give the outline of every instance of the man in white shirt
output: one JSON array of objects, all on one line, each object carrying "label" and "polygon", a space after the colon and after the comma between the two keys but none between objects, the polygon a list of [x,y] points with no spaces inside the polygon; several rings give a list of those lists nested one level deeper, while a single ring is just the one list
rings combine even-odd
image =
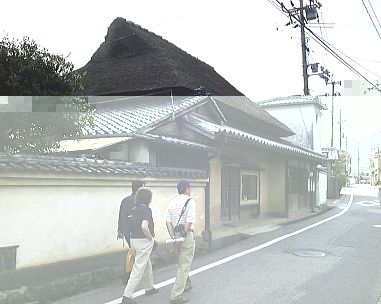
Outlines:
[{"label": "man in white shirt", "polygon": [[190,198],[191,192],[191,187],[189,182],[185,180],[180,180],[177,185],[178,195],[172,199],[169,203],[166,216],[166,223],[168,231],[172,239],[179,237],[175,231],[176,226],[183,225],[184,237],[184,241],[176,244],[179,250],[179,257],[177,265],[177,272],[176,279],[171,292],[171,304],[185,303],[189,301],[183,294],[183,292],[191,288],[191,283],[188,275],[195,251],[195,241],[193,232],[196,214],[196,204],[194,199]]}]

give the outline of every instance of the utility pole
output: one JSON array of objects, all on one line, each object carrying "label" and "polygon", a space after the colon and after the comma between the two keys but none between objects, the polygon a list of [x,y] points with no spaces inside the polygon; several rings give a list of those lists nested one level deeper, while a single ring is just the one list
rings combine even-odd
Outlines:
[{"label": "utility pole", "polygon": [[346,137],[346,152],[348,152],[348,148],[347,150],[348,145],[347,136]]},{"label": "utility pole", "polygon": [[340,120],[339,124],[340,140],[339,142],[340,144],[339,143],[340,149],[341,152],[342,144],[342,123],[341,108],[340,111]]},{"label": "utility pole", "polygon": [[[336,93],[335,90],[335,86],[336,84],[341,85],[341,81],[332,81],[327,83],[332,85],[332,93],[331,110],[331,148],[333,148],[334,126],[334,97],[340,94],[338,93]],[[333,74],[332,77],[333,79]],[[340,136],[341,138],[341,135]]]},{"label": "utility pole", "polygon": [[360,183],[360,163],[359,148],[359,142],[358,144],[358,183]]},{"label": "utility pole", "polygon": [[300,7],[299,16],[301,32],[302,55],[303,78],[304,82],[304,95],[308,95],[310,94],[308,84],[308,76],[307,67],[308,69],[307,61],[307,57],[306,52],[307,52],[306,48],[305,31],[304,7],[303,0],[300,0]]},{"label": "utility pole", "polygon": [[[308,67],[310,66],[307,62],[307,51],[309,51],[306,44],[306,38],[305,31],[306,25],[310,21],[318,19],[318,10],[322,6],[320,2],[316,0],[309,0],[309,4],[304,5],[303,0],[299,0],[299,7],[295,6],[292,0],[290,1],[292,8],[288,10],[285,5],[277,0],[277,1],[281,6],[283,11],[287,13],[290,17],[290,21],[285,26],[293,25],[295,20],[299,23],[294,26],[294,28],[300,26],[301,32],[302,59],[303,77],[303,89],[304,95],[310,95],[310,92],[308,84]],[[311,69],[316,69],[318,68],[316,63],[311,64]],[[317,73],[314,70],[315,75],[324,74],[322,73]]]}]

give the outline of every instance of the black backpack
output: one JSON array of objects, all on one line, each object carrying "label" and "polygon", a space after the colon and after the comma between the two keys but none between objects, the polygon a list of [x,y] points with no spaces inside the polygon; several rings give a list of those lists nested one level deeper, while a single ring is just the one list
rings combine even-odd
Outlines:
[{"label": "black backpack", "polygon": [[118,234],[117,239],[122,238],[124,237],[128,243],[129,244],[130,237],[130,233],[132,228],[133,223],[132,220],[133,220],[132,216],[135,209],[135,205],[133,199],[133,197],[129,196],[122,201],[119,212],[118,227]]}]

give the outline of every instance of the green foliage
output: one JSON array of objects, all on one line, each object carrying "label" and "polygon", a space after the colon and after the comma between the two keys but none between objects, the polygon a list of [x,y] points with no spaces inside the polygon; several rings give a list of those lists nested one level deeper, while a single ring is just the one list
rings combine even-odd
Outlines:
[{"label": "green foliage", "polygon": [[59,148],[59,141],[65,139],[76,139],[85,134],[85,126],[93,126],[93,111],[88,103],[87,98],[81,97],[56,97],[38,96],[32,98],[33,112],[0,112],[0,151],[14,153],[47,153],[55,151]]},{"label": "green foliage", "polygon": [[74,66],[63,57],[59,55],[50,54],[47,50],[38,46],[36,42],[25,36],[22,41],[11,40],[7,37],[3,37],[0,41],[0,95],[4,96],[15,95],[21,96],[46,95],[75,95],[82,92],[83,88],[83,80],[81,75],[74,71]]},{"label": "green foliage", "polygon": [[[9,96],[7,105],[0,105],[0,152],[20,153],[48,153],[59,149],[59,141],[63,139],[76,139],[84,135],[86,126],[93,126],[93,111],[85,97],[69,97],[79,93],[83,88],[83,80],[81,75],[74,71],[74,65],[66,61],[62,56],[50,54],[46,49],[40,47],[32,40],[26,37],[21,41],[10,40],[6,37],[0,40],[0,96]],[[12,109],[9,107],[17,101],[15,96],[34,96],[25,98],[30,105],[29,110]]]}]

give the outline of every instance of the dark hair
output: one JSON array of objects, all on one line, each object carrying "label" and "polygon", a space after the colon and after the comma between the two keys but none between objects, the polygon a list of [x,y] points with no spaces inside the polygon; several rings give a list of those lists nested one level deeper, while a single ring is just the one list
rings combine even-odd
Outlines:
[{"label": "dark hair", "polygon": [[186,180],[180,180],[177,185],[178,194],[184,194],[186,190],[186,189],[191,187],[190,183]]},{"label": "dark hair", "polygon": [[140,180],[133,180],[132,183],[132,192],[135,193],[136,193],[138,189],[145,186],[145,182]]},{"label": "dark hair", "polygon": [[138,189],[135,196],[135,203],[138,204],[144,204],[149,205],[152,199],[152,191],[147,187],[142,187]]}]

